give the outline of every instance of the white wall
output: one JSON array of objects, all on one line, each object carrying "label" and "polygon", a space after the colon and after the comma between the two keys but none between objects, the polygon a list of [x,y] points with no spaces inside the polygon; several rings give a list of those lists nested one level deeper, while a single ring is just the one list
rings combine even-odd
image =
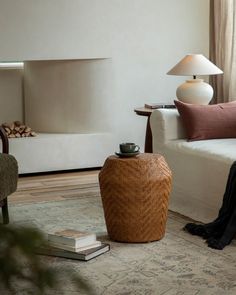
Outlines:
[{"label": "white wall", "polygon": [[22,69],[12,70],[4,69],[0,69],[0,124],[4,122],[10,122],[18,120],[19,121],[23,121],[24,114],[23,109],[22,87],[23,83],[23,73]]},{"label": "white wall", "polygon": [[136,116],[133,111],[134,107],[141,106],[147,101],[163,102],[172,101],[175,96],[175,89],[185,77],[166,76],[166,72],[187,53],[202,53],[208,56],[209,22],[209,0],[203,0],[69,0],[0,0],[0,60],[68,59],[77,58],[111,57],[112,63],[112,77],[114,82],[111,100],[113,106],[110,111],[114,113],[112,121],[113,131],[116,136],[117,143],[121,141],[135,141],[142,146],[144,140],[145,118]]}]

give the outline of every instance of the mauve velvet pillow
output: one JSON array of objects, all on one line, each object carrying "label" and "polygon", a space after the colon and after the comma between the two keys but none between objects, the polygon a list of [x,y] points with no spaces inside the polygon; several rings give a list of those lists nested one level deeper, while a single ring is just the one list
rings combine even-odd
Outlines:
[{"label": "mauve velvet pillow", "polygon": [[187,136],[188,140],[192,141],[208,139],[229,138],[236,138],[236,101],[234,102],[224,103],[212,105],[201,105],[189,104],[185,103],[175,100],[175,104],[177,108],[186,131]]}]

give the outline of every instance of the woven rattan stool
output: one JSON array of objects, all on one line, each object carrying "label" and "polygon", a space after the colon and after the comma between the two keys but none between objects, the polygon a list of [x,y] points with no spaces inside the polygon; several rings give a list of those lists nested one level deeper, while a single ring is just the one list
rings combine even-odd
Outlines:
[{"label": "woven rattan stool", "polygon": [[111,156],[107,158],[103,167],[99,175],[99,180],[106,224],[109,236],[112,240],[124,242],[147,242],[159,240],[164,236],[166,224],[168,207],[168,201],[171,188],[171,172],[163,156],[156,154],[149,154],[145,153],[131,158],[120,158],[115,156]]}]

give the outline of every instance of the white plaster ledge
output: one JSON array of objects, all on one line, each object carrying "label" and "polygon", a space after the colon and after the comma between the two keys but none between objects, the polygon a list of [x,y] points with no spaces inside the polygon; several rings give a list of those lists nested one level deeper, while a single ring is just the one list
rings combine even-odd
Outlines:
[{"label": "white plaster ledge", "polygon": [[18,162],[20,174],[29,173],[52,171],[98,167],[103,165],[106,158],[115,151],[114,140],[114,136],[110,133],[78,134],[59,134],[39,133],[36,137],[22,138],[13,138],[9,140],[10,153],[15,156]]}]

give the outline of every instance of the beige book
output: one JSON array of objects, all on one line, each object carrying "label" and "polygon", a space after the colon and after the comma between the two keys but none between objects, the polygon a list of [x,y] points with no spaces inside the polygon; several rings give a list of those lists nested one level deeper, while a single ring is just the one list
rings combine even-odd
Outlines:
[{"label": "beige book", "polygon": [[78,247],[74,247],[63,244],[50,242],[49,245],[56,248],[65,250],[73,252],[78,252],[93,248],[101,246],[101,242],[99,241],[95,241],[94,243],[86,245],[87,246]]},{"label": "beige book", "polygon": [[51,234],[48,234],[48,241],[51,243],[55,243],[67,245],[71,247],[76,248],[86,246],[91,244],[95,242],[96,240],[96,234],[92,233],[70,229],[67,229],[59,231]]}]

